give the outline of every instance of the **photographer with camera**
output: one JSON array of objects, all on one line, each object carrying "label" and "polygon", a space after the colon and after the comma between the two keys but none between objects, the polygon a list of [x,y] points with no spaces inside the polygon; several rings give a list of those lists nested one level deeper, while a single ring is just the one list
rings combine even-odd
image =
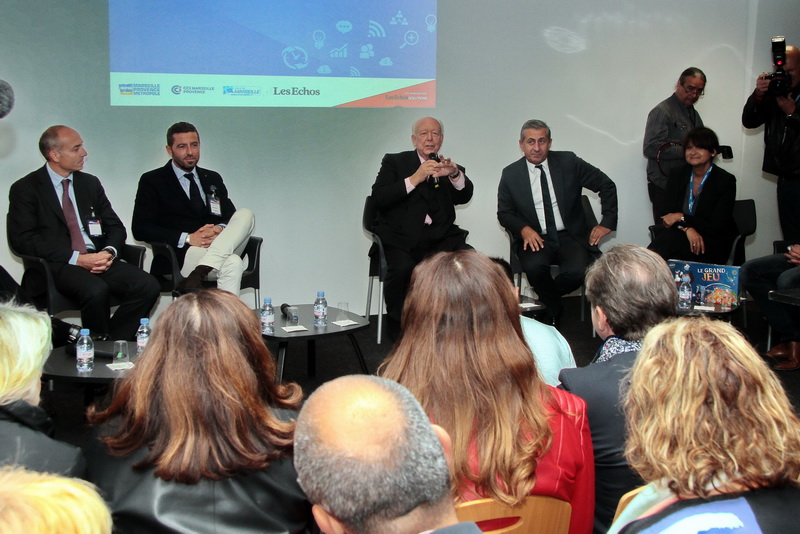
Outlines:
[{"label": "photographer with camera", "polygon": [[778,176],[777,193],[779,219],[784,239],[796,242],[800,241],[800,104],[800,69],[797,64],[800,59],[800,52],[796,46],[786,46],[784,37],[775,37],[772,41],[772,50],[773,62],[776,68],[773,74],[763,73],[758,77],[755,89],[746,102],[742,115],[742,125],[747,128],[755,128],[765,124],[764,136],[765,148],[762,171]]}]

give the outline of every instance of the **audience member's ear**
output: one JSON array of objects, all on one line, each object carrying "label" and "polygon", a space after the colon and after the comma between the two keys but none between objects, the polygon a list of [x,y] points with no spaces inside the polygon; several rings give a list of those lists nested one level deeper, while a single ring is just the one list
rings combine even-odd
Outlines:
[{"label": "audience member's ear", "polygon": [[446,430],[440,426],[435,424],[431,424],[442,446],[444,453],[450,472],[453,473],[453,455],[452,440]]},{"label": "audience member's ear", "polygon": [[594,314],[593,319],[593,323],[595,327],[596,332],[602,337],[606,337],[609,335],[613,334],[613,330],[608,322],[607,316],[601,306],[597,305],[593,310]]},{"label": "audience member's ear", "polygon": [[312,506],[312,513],[318,526],[323,533],[328,534],[346,534],[346,530],[343,524],[334,517],[326,512],[321,506],[316,504]]}]

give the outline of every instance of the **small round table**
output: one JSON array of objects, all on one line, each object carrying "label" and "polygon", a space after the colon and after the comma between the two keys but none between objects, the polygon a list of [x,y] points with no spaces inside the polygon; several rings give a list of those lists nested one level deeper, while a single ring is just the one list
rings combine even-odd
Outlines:
[{"label": "small round table", "polygon": [[[278,341],[277,375],[276,380],[278,384],[282,382],[286,352],[290,341],[307,341],[308,353],[308,376],[315,376],[316,355],[315,350],[315,340],[340,335],[346,335],[351,342],[362,370],[365,374],[369,373],[362,351],[353,333],[369,328],[369,321],[363,317],[351,312],[332,307],[328,307],[328,324],[324,327],[314,327],[313,304],[308,304],[296,305],[298,312],[298,320],[296,324],[292,323],[277,309],[274,334],[262,334],[265,339]],[[304,326],[306,330],[291,332],[284,331],[284,327],[292,326]],[[347,326],[340,326],[333,323],[348,320],[354,323]]]},{"label": "small round table", "polygon": [[[87,407],[93,401],[96,389],[102,386],[110,384],[115,379],[124,375],[127,370],[114,371],[108,368],[106,364],[112,363],[111,357],[95,356],[93,371],[86,372],[78,372],[76,366],[76,358],[74,354],[68,354],[65,346],[54,348],[45,363],[41,377],[45,380],[60,381],[78,383],[83,386],[84,396],[84,403]],[[113,347],[113,341],[97,342],[110,344],[109,349]],[[131,361],[135,361],[136,356],[131,356]],[[135,343],[132,348],[135,352]]]}]

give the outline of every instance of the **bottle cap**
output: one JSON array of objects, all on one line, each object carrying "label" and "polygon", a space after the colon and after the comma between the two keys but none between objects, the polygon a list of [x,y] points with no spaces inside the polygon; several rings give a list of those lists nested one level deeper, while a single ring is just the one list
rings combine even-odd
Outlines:
[{"label": "bottle cap", "polygon": [[141,318],[140,321],[140,325],[148,325],[149,323],[149,318]]},{"label": "bottle cap", "polygon": [[86,328],[82,328],[79,333],[80,336],[86,336],[90,335],[90,330]]},{"label": "bottle cap", "polygon": [[317,297],[324,297],[324,291],[318,291],[317,293]]},{"label": "bottle cap", "polygon": [[271,298],[267,297],[268,298],[264,298],[264,303],[267,304],[267,303],[271,304],[272,301]]}]

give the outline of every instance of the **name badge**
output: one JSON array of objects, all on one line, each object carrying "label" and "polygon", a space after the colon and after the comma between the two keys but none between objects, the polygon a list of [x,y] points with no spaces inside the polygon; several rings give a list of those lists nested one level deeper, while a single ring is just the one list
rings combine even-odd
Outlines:
[{"label": "name badge", "polygon": [[219,199],[215,195],[209,198],[209,205],[211,214],[218,217],[222,217],[221,207],[221,203]]},{"label": "name badge", "polygon": [[102,236],[102,227],[100,219],[96,218],[91,218],[87,220],[87,226],[89,235],[93,237],[97,237]]}]

